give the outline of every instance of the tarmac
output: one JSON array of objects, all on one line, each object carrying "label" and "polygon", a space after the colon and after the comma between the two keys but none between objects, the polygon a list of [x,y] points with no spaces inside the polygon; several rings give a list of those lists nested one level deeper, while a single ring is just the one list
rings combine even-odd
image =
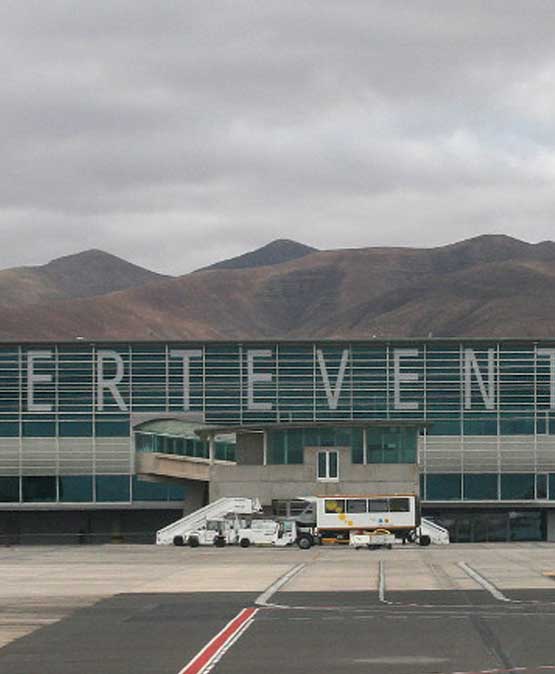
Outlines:
[{"label": "tarmac", "polygon": [[555,578],[555,543],[515,543],[511,544],[466,544],[428,547],[399,546],[390,551],[369,551],[338,547],[317,547],[310,550],[254,548],[184,548],[125,545],[0,548],[0,673],[5,674],[192,674],[211,671],[217,674],[310,674],[359,673],[370,674],[441,674],[555,671]]}]

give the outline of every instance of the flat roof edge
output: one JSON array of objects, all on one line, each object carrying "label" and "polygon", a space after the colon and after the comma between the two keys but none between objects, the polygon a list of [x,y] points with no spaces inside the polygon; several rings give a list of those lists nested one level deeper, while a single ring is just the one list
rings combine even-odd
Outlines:
[{"label": "flat roof edge", "polygon": [[276,422],[272,422],[231,426],[212,426],[196,429],[195,433],[200,436],[223,433],[258,432],[268,430],[283,430],[305,428],[332,428],[336,427],[347,428],[395,427],[414,428],[428,428],[432,426],[433,422],[422,419],[402,419],[394,420],[346,420],[313,422],[288,422],[282,423]]}]

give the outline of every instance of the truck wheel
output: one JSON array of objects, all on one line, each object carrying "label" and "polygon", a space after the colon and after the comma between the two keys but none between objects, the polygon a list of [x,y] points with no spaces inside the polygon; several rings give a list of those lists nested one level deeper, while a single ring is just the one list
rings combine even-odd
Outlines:
[{"label": "truck wheel", "polygon": [[178,535],[175,535],[173,539],[173,545],[176,546],[184,546],[184,540],[182,536]]},{"label": "truck wheel", "polygon": [[190,547],[193,548],[199,547],[200,543],[199,544],[199,539],[196,537],[190,537],[188,542]]},{"label": "truck wheel", "polygon": [[251,542],[248,538],[244,538],[240,540],[240,547],[244,548],[248,548],[250,546]]},{"label": "truck wheel", "polygon": [[429,546],[431,542],[430,536],[426,535],[421,535],[419,541],[420,546]]},{"label": "truck wheel", "polygon": [[225,547],[226,543],[226,542],[225,538],[221,536],[217,536],[214,540],[214,546],[217,547],[222,548],[220,547]]},{"label": "truck wheel", "polygon": [[313,543],[313,539],[312,536],[305,534],[298,537],[297,544],[299,548],[303,550],[307,550],[311,548]]}]

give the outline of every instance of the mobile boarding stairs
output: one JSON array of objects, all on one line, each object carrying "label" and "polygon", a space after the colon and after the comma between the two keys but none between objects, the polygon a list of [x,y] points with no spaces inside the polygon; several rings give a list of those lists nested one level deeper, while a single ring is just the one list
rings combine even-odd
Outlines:
[{"label": "mobile boarding stairs", "polygon": [[262,510],[258,499],[235,497],[223,497],[166,526],[158,531],[156,537],[156,545],[172,545],[186,541],[190,533],[199,529],[209,520],[222,519],[230,514],[241,514],[250,515]]}]

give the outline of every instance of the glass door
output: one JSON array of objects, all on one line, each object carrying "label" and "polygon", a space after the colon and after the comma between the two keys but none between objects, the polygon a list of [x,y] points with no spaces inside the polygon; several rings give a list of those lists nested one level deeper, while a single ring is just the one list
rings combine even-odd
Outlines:
[{"label": "glass door", "polygon": [[339,478],[339,452],[336,450],[321,450],[317,452],[317,479],[323,481],[337,481]]}]

